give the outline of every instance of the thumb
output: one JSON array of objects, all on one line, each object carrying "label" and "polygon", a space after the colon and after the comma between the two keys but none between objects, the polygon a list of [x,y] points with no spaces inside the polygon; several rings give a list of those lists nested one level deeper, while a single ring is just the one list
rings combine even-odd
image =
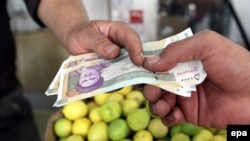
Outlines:
[{"label": "thumb", "polygon": [[178,64],[178,63],[183,62],[198,60],[203,60],[211,54],[211,46],[210,48],[206,47],[209,46],[209,41],[208,43],[209,38],[207,38],[207,34],[203,32],[201,32],[191,37],[178,41],[174,42],[170,44],[158,55],[145,58],[144,67],[149,70],[152,71],[157,72],[161,72],[166,71],[172,68]]}]

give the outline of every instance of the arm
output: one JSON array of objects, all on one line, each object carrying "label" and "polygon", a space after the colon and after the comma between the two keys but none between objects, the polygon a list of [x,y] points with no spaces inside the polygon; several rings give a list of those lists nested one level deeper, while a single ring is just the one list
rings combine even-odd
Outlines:
[{"label": "arm", "polygon": [[41,1],[38,8],[38,15],[39,17],[43,22],[55,35],[62,44],[65,45],[67,44],[66,41],[68,34],[69,33],[76,27],[81,24],[85,24],[89,21],[88,18],[87,14],[81,0],[41,0]]},{"label": "arm", "polygon": [[131,28],[125,24],[120,22],[102,21],[98,20],[94,21],[89,21],[86,11],[82,2],[82,0],[41,0],[41,1],[38,7],[38,15],[41,20],[55,35],[59,41],[70,53],[75,55],[89,52],[94,51],[100,56],[106,59],[112,59],[118,56],[120,51],[120,46],[124,46],[128,51],[130,55],[132,61],[137,65],[142,65],[143,61],[142,50],[141,42],[138,34]]}]

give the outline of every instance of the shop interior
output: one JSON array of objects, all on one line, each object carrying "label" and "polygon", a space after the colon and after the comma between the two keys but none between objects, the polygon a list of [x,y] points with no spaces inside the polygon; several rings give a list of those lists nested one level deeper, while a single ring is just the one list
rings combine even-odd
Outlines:
[{"label": "shop interior", "polygon": [[[235,0],[150,0],[146,2],[143,0],[83,0],[89,15],[90,20],[100,19],[107,20],[113,20],[122,21],[132,26],[139,34],[143,42],[159,40],[166,37],[173,35],[189,27],[190,27],[194,33],[207,29],[213,30],[225,36],[249,49],[250,31],[249,20],[248,16],[250,12],[247,6],[250,4],[250,1],[244,0],[239,1]],[[61,64],[70,55],[63,48],[53,35],[48,29],[40,27],[31,19],[22,0],[9,0],[8,4],[9,12],[11,19],[11,25],[14,36],[16,40],[17,50],[17,61],[18,71],[17,73],[24,87],[25,95],[31,102],[36,119],[40,132],[41,137],[43,138],[45,133],[46,125],[49,119],[59,108],[52,107],[57,97],[55,96],[46,96],[44,93],[55,76]]]}]

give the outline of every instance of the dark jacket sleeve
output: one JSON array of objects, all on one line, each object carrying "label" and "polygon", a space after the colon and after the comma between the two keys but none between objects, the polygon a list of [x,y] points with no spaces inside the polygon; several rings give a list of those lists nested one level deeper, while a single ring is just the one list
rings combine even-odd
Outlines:
[{"label": "dark jacket sleeve", "polygon": [[24,0],[25,3],[27,8],[30,15],[36,23],[43,27],[44,27],[44,25],[40,19],[39,19],[37,11],[39,4],[41,0]]}]

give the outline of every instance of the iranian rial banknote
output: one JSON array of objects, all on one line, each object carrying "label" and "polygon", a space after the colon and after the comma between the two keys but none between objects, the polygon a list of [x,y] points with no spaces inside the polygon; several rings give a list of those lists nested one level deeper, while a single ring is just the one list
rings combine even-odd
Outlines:
[{"label": "iranian rial banknote", "polygon": [[[94,53],[86,54],[79,56],[71,56],[65,61],[63,63],[54,79],[46,92],[48,94],[57,94],[57,99],[53,106],[62,106],[71,102],[82,99],[92,97],[98,94],[107,92],[121,88],[129,85],[146,84],[154,85],[170,92],[187,97],[191,95],[191,91],[196,91],[196,85],[201,83],[206,78],[206,74],[200,61],[184,62],[179,64],[166,72],[155,73],[147,70],[140,66],[136,66],[132,63],[126,50],[122,49],[119,57],[113,60],[106,60],[99,57]],[[143,43],[144,56],[146,57],[158,54],[171,43],[192,36],[191,29],[187,29],[178,34],[159,41]]]},{"label": "iranian rial banknote", "polygon": [[59,70],[53,80],[50,84],[48,88],[45,93],[47,95],[56,95],[58,94],[58,90],[60,81],[60,76],[62,75],[60,75],[62,71],[63,70],[67,68],[69,68],[77,65],[80,64],[91,61],[96,59],[100,59],[101,58],[94,53],[87,53],[89,54],[84,54],[76,56],[72,56],[72,55],[68,57],[68,59],[63,62],[59,69]]}]

